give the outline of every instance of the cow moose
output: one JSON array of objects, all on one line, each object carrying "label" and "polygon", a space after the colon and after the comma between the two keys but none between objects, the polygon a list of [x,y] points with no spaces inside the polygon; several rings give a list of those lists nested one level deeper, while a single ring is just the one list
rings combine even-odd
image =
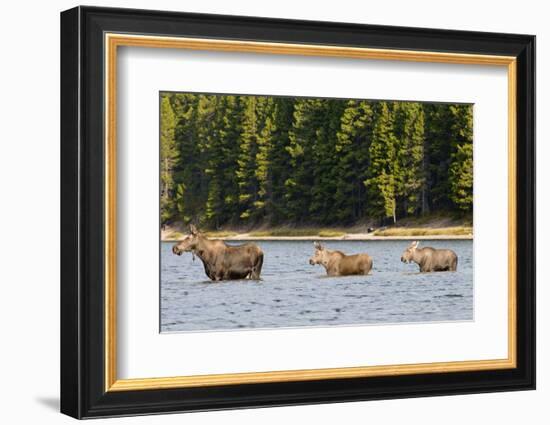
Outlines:
[{"label": "cow moose", "polygon": [[455,252],[449,249],[435,249],[431,247],[418,248],[419,242],[414,240],[406,249],[401,256],[401,262],[408,263],[414,262],[418,264],[421,272],[456,271],[457,269],[458,258]]},{"label": "cow moose", "polygon": [[347,255],[340,251],[326,249],[320,242],[314,242],[315,252],[313,256],[309,260],[310,265],[321,264],[326,270],[328,276],[364,275],[366,275],[371,271],[373,264],[372,258],[367,254]]},{"label": "cow moose", "polygon": [[210,240],[193,225],[191,225],[189,234],[181,241],[172,247],[172,252],[176,255],[182,255],[183,252],[190,252],[194,255],[197,255],[203,263],[206,275],[213,281],[244,279],[259,280],[262,268],[264,255],[261,249],[255,243],[248,243],[237,246],[230,246],[221,240]]}]

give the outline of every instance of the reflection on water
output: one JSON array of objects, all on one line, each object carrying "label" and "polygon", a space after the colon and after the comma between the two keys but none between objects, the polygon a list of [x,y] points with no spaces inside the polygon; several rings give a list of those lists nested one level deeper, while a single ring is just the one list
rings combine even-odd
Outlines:
[{"label": "reflection on water", "polygon": [[419,273],[417,264],[401,264],[400,257],[408,241],[326,241],[328,249],[339,249],[349,254],[367,252],[373,259],[373,269],[369,276],[327,277],[322,266],[310,266],[308,261],[313,252],[312,241],[255,241],[265,253],[261,281],[240,280],[236,281],[212,282],[206,277],[202,263],[198,258],[193,262],[191,254],[175,255],[171,252],[172,242],[161,242],[161,331],[186,331],[267,328],[413,322],[473,320],[473,285],[472,240],[422,241],[420,245],[454,249],[459,259],[457,272]]}]

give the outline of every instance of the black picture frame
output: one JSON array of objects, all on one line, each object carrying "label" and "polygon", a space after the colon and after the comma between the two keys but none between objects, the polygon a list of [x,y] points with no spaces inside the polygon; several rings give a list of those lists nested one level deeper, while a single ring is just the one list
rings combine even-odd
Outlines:
[{"label": "black picture frame", "polygon": [[[504,34],[260,18],[90,7],[77,7],[61,13],[61,412],[76,418],[81,418],[306,404],[535,389],[535,37],[531,35]],[[112,392],[105,392],[104,291],[105,248],[104,233],[104,129],[104,32],[130,33],[288,43],[513,56],[517,58],[517,361],[517,368],[511,369],[287,382]]]}]

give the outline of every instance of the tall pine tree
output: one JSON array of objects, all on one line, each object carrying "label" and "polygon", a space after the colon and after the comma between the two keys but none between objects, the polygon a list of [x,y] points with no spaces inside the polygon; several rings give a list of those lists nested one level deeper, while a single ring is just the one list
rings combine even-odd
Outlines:
[{"label": "tall pine tree", "polygon": [[400,169],[397,154],[397,139],[394,133],[394,124],[393,105],[389,102],[380,102],[380,104],[375,125],[374,125],[372,141],[369,150],[369,162],[370,164],[367,178],[364,183],[368,190],[369,196],[368,210],[371,215],[384,221],[390,217],[395,224],[396,219],[399,176]]},{"label": "tall pine tree", "polygon": [[290,175],[285,182],[286,192],[285,199],[286,203],[288,220],[297,223],[302,223],[309,217],[310,207],[313,197],[314,175],[316,171],[315,154],[316,141],[320,135],[320,130],[324,125],[326,117],[323,110],[326,103],[323,99],[296,99],[294,110],[294,121],[289,133],[289,145],[286,149],[290,155]]},{"label": "tall pine tree", "polygon": [[160,175],[161,189],[160,198],[161,220],[163,224],[169,221],[174,214],[175,210],[175,204],[174,200],[175,196],[174,167],[178,157],[178,153],[175,138],[176,117],[170,102],[170,95],[166,93],[161,93],[161,123],[160,146]]},{"label": "tall pine tree", "polygon": [[366,212],[366,189],[364,182],[367,178],[369,163],[369,149],[372,138],[374,113],[371,102],[351,100],[347,102],[343,112],[335,146],[335,155],[338,160],[338,164],[335,173],[336,187],[333,207],[335,220],[347,225],[363,218]]},{"label": "tall pine tree", "polygon": [[450,198],[454,205],[462,212],[471,212],[473,209],[473,111],[471,105],[451,105],[449,108],[453,117],[452,130],[452,138],[451,143],[453,147],[453,152],[451,155],[451,162],[449,170]]},{"label": "tall pine tree", "polygon": [[395,176],[397,183],[397,196],[401,209],[400,213],[402,216],[413,215],[419,212],[422,207],[422,198],[425,181],[423,160],[424,158],[424,112],[421,105],[417,103],[412,103],[396,102],[394,105],[394,112],[395,118],[394,127],[394,131],[396,138],[396,153],[399,165],[396,171]]}]

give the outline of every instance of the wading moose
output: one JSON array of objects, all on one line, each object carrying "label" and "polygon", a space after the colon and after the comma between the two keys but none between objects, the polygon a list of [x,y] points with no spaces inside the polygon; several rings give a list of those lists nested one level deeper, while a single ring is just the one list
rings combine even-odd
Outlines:
[{"label": "wading moose", "polygon": [[401,257],[401,261],[407,263],[414,262],[418,264],[421,272],[454,271],[457,269],[458,257],[454,251],[447,249],[435,249],[431,247],[418,248],[419,242],[414,240],[403,253]]},{"label": "wading moose", "polygon": [[241,279],[246,279],[259,280],[263,262],[263,252],[255,243],[248,243],[237,246],[230,246],[221,240],[210,240],[205,236],[193,225],[191,225],[189,234],[180,242],[174,245],[172,250],[174,254],[180,255],[184,252],[190,252],[200,258],[203,263],[206,275],[213,281]]},{"label": "wading moose", "polygon": [[373,262],[371,257],[367,254],[347,255],[340,251],[328,250],[318,242],[314,242],[315,252],[313,256],[309,259],[309,263],[312,265],[320,264],[325,267],[328,276],[362,275],[367,275],[372,268]]}]

